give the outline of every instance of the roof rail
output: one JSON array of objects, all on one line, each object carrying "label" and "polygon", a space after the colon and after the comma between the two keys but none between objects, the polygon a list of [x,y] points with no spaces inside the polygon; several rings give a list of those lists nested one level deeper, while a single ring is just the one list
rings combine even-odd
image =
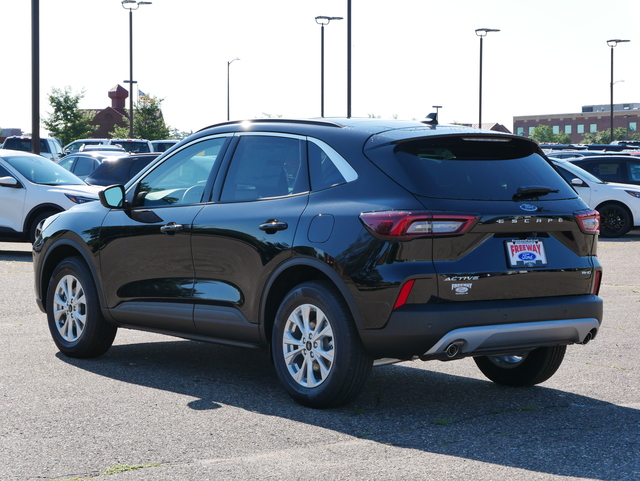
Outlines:
[{"label": "roof rail", "polygon": [[345,126],[337,122],[333,121],[318,119],[294,119],[272,118],[257,118],[255,119],[249,119],[223,122],[211,125],[198,130],[198,132],[215,127],[219,127],[227,125],[237,125],[245,123],[271,123],[275,124],[284,123],[288,123],[308,125],[315,125],[319,126],[345,128]]}]

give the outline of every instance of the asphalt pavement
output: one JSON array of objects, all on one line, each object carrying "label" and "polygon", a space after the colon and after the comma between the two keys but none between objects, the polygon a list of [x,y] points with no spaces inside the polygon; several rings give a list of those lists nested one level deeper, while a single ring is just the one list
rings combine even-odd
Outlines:
[{"label": "asphalt pavement", "polygon": [[0,242],[0,481],[47,480],[151,481],[156,480],[498,480],[640,480],[640,230],[617,240],[600,240],[599,257],[605,269],[601,294],[605,303],[605,317],[599,336],[586,346],[569,346],[563,365],[550,380],[536,387],[514,389],[497,386],[484,378],[471,359],[452,362],[415,361],[375,368],[363,393],[352,404],[336,410],[311,410],[295,404],[282,389],[266,353],[188,341],[144,332],[120,330],[110,351],[99,359],[75,360],[60,355],[51,339],[45,318],[35,305],[30,245]]}]

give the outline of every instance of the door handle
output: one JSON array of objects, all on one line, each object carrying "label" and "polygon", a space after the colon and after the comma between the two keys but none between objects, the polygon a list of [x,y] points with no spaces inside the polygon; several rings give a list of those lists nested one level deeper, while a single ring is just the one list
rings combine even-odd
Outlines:
[{"label": "door handle", "polygon": [[278,231],[286,230],[288,228],[288,224],[285,222],[279,221],[276,219],[271,219],[266,222],[259,225],[259,229],[266,232],[268,234],[273,234]]},{"label": "door handle", "polygon": [[171,222],[166,225],[162,226],[160,229],[161,232],[168,235],[174,235],[174,234],[183,230],[183,226],[174,222]]}]

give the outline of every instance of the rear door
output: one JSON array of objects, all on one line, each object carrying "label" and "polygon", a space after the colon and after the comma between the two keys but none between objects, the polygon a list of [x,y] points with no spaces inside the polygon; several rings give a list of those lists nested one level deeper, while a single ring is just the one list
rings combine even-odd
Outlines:
[{"label": "rear door", "polygon": [[192,242],[196,281],[194,293],[195,310],[194,317],[197,330],[202,335],[256,343],[260,341],[258,312],[264,285],[275,266],[291,256],[294,237],[299,219],[308,202],[308,181],[304,137],[255,133],[239,135],[236,139],[232,156],[219,177],[214,194],[214,202],[206,204],[196,217],[192,235]]}]

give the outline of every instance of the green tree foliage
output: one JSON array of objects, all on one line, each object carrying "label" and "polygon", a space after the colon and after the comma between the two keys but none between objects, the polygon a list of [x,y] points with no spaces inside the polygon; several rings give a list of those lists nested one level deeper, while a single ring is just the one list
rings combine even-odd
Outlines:
[{"label": "green tree foliage", "polygon": [[78,107],[79,102],[84,96],[84,91],[77,94],[73,94],[71,87],[67,86],[62,90],[54,87],[48,97],[53,110],[47,119],[43,120],[43,124],[51,135],[60,139],[64,146],[76,139],[89,137],[98,128],[90,124],[96,114],[80,110]]},{"label": "green tree foliage", "polygon": [[[585,134],[582,143],[589,144],[609,144],[611,140],[610,128],[605,130],[593,133],[589,133]],[[627,129],[624,127],[614,128],[614,141],[631,140],[640,140],[640,135],[636,133],[627,136]]]},{"label": "green tree foliage", "polygon": [[[161,104],[164,99],[159,99],[153,96],[142,96],[134,106],[134,134],[135,138],[150,140],[154,140],[171,139],[173,130],[165,124],[164,119],[161,113]],[[127,117],[125,121],[127,125],[123,127],[116,126],[110,134],[113,138],[129,138],[129,121]]]},{"label": "green tree foliage", "polygon": [[531,138],[532,138],[540,143],[549,143],[568,144],[572,143],[570,135],[563,133],[554,134],[552,129],[550,126],[541,124],[536,127],[532,130]]}]

